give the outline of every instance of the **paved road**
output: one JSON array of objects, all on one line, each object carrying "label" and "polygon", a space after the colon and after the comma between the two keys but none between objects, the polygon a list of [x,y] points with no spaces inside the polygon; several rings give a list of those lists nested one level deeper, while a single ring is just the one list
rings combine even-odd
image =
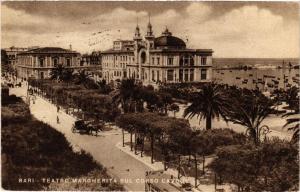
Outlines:
[{"label": "paved road", "polygon": [[[75,118],[68,115],[62,111],[58,113],[57,112],[57,108],[52,104],[39,97],[38,96],[33,105],[31,101],[30,108],[31,112],[35,118],[49,124],[56,129],[64,134],[67,139],[75,148],[78,147],[88,152],[92,155],[95,160],[99,162],[107,168],[109,173],[116,178],[123,179],[123,183],[127,190],[134,191],[144,191],[144,183],[138,181],[145,178],[145,171],[151,170],[151,168],[127,154],[123,152],[118,148],[117,149],[116,144],[120,142],[122,138],[121,130],[117,129],[114,129],[103,134],[97,137],[88,135],[83,135],[76,133],[75,134],[71,132],[71,128],[75,119]],[[15,94],[18,96],[26,96],[26,90],[23,86],[23,88],[14,88],[10,90],[10,94]],[[61,123],[57,124],[57,113],[58,115]]]}]

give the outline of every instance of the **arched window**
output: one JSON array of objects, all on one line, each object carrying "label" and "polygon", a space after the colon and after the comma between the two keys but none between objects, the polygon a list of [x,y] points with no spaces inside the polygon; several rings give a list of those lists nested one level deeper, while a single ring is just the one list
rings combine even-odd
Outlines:
[{"label": "arched window", "polygon": [[57,66],[58,64],[58,58],[54,58],[53,61],[53,66]]},{"label": "arched window", "polygon": [[145,63],[146,61],[146,54],[147,53],[143,52],[141,54],[141,63]]}]

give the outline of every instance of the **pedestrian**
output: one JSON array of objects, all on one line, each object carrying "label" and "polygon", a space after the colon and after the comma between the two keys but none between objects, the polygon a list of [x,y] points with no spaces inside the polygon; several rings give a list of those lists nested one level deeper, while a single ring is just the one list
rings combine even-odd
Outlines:
[{"label": "pedestrian", "polygon": [[60,108],[61,107],[57,106],[57,112],[59,112]]},{"label": "pedestrian", "polygon": [[57,124],[61,123],[59,121],[59,117],[57,115]]}]

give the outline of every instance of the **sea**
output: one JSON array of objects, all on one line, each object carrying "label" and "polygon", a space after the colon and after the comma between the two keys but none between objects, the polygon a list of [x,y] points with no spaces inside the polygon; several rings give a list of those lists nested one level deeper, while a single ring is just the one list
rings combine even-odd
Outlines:
[{"label": "sea", "polygon": [[213,79],[215,82],[222,83],[230,85],[235,85],[239,87],[251,89],[257,88],[263,91],[271,92],[275,89],[287,89],[292,86],[299,86],[300,80],[299,73],[300,75],[299,66],[299,59],[291,58],[293,59],[277,59],[271,58],[273,59],[239,58],[213,58]]}]

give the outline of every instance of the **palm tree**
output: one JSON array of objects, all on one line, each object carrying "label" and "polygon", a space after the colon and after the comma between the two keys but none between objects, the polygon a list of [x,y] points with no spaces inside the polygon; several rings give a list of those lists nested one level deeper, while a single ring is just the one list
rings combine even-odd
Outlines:
[{"label": "palm tree", "polygon": [[125,113],[130,112],[135,112],[135,108],[134,101],[137,97],[136,98],[138,87],[138,85],[136,84],[134,79],[123,79],[118,89],[112,93],[113,97],[113,100],[115,104],[121,104],[121,106],[123,110]]},{"label": "palm tree", "polygon": [[66,82],[70,82],[73,78],[73,71],[74,73],[73,69],[67,68],[65,68],[62,73],[61,79]]},{"label": "palm tree", "polygon": [[56,66],[51,70],[50,74],[50,78],[52,79],[56,79],[57,81],[61,80],[63,76],[64,70],[65,69],[62,64],[60,64]]},{"label": "palm tree", "polygon": [[255,144],[259,144],[261,135],[266,137],[267,132],[269,134],[269,129],[266,125],[262,125],[263,120],[270,115],[273,110],[272,107],[275,101],[273,101],[262,94],[261,92],[257,91],[245,90],[241,90],[238,97],[232,97],[232,99],[229,106],[227,111],[226,109],[226,120],[234,123],[235,124],[239,124],[247,128],[247,132],[253,140]]},{"label": "palm tree", "polygon": [[105,94],[109,94],[111,92],[112,88],[107,84],[106,80],[103,79],[103,80],[97,82],[98,85],[101,93]]},{"label": "palm tree", "polygon": [[293,131],[294,132],[293,135],[291,142],[296,143],[299,141],[299,132],[300,122],[299,124],[300,120],[299,113],[288,113],[285,115],[283,116],[289,117],[291,117],[286,120],[287,121],[285,125],[284,124],[283,128],[288,128],[289,131]]},{"label": "palm tree", "polygon": [[192,118],[192,117],[196,116],[198,117],[200,121],[204,118],[206,119],[206,129],[208,130],[212,128],[212,119],[216,117],[219,118],[220,116],[224,117],[224,115],[223,115],[227,105],[227,100],[224,93],[222,88],[220,85],[213,83],[208,83],[203,86],[201,91],[194,94],[193,98],[192,99],[192,104],[187,107],[184,112],[184,117]]},{"label": "palm tree", "polygon": [[83,70],[79,71],[79,72],[75,74],[75,84],[81,84],[85,86],[86,88],[86,85],[89,79],[90,75],[86,73],[86,71],[84,70]]},{"label": "palm tree", "polygon": [[283,115],[283,117],[290,117],[285,121],[287,121],[283,128],[288,128],[289,131],[293,131],[294,133],[293,132],[292,142],[293,142],[297,143],[299,140],[299,129],[300,125],[299,106],[299,98],[298,93],[299,89],[295,87],[293,87],[287,91],[287,97],[286,95],[287,101],[288,105],[289,103],[289,108],[294,111],[290,112],[289,112]]}]

